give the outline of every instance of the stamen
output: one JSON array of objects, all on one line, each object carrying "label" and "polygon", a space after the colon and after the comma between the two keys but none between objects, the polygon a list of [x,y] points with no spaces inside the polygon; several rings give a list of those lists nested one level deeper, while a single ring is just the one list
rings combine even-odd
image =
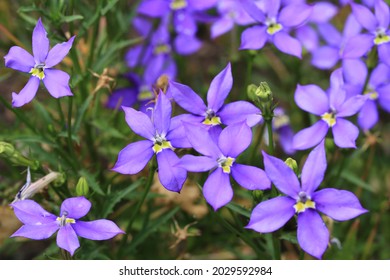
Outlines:
[{"label": "stamen", "polygon": [[336,119],[335,114],[334,112],[330,112],[326,113],[321,116],[322,120],[323,120],[330,126],[328,127],[333,127],[336,123]]},{"label": "stamen", "polygon": [[235,158],[227,157],[222,157],[217,160],[219,167],[221,167],[222,168],[224,173],[228,173],[228,175],[231,171],[231,168],[235,160]]},{"label": "stamen", "polygon": [[221,124],[221,120],[220,119],[215,113],[212,109],[208,109],[206,112],[205,121],[204,119],[203,124],[215,126],[215,125],[219,125]]},{"label": "stamen", "polygon": [[270,19],[269,17],[266,21],[266,25],[268,26],[267,31],[267,32],[269,35],[273,35],[278,32],[282,30],[283,28],[283,26],[279,23],[277,23],[275,19]]},{"label": "stamen", "polygon": [[374,43],[377,45],[379,45],[390,42],[390,36],[386,34],[385,30],[379,29],[381,30],[377,30],[375,40],[374,38]]},{"label": "stamen", "polygon": [[167,141],[164,136],[158,135],[156,135],[154,139],[154,144],[152,148],[153,150],[156,154],[160,152],[164,149],[171,148],[169,149],[173,149],[173,148],[170,142],[171,141]]},{"label": "stamen", "polygon": [[299,197],[296,204],[293,206],[297,214],[304,212],[306,209],[310,208],[315,209],[315,202],[311,200],[310,196],[309,196],[304,192],[300,192],[298,196],[300,196]]},{"label": "stamen", "polygon": [[56,221],[57,220],[59,223],[61,228],[62,227],[66,225],[66,224],[75,223],[76,223],[75,219],[70,218],[66,218],[66,217],[68,214],[65,210],[63,214],[61,217],[57,217]]}]

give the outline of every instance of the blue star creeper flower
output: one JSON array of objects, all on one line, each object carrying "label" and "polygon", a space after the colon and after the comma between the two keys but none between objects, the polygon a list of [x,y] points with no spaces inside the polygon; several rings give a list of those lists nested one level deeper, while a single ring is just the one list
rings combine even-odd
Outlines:
[{"label": "blue star creeper flower", "polygon": [[120,151],[117,162],[112,170],[124,174],[135,174],[141,171],[146,165],[152,157],[156,154],[158,166],[158,176],[161,183],[166,189],[176,192],[180,192],[187,176],[186,169],[174,166],[179,159],[172,149],[177,148],[186,148],[191,147],[181,129],[176,129],[181,125],[180,120],[176,117],[171,120],[171,114],[172,108],[169,99],[160,90],[154,110],[151,115],[151,119],[147,114],[128,107],[122,107],[125,113],[126,121],[133,131],[146,139],[136,142],[130,144]]},{"label": "blue star creeper flower", "polygon": [[335,144],[341,148],[356,148],[355,142],[359,134],[358,128],[352,123],[344,118],[354,115],[359,111],[368,97],[359,95],[347,98],[346,92],[343,88],[343,78],[341,69],[336,69],[331,76],[331,86],[327,94],[321,88],[316,85],[306,85],[304,86],[298,85],[295,94],[295,102],[303,110],[318,116],[322,118],[311,126],[300,131],[293,137],[293,146],[295,149],[302,150],[314,147],[324,139],[330,127],[333,134]]},{"label": "blue star creeper flower", "polygon": [[224,102],[232,87],[233,81],[230,62],[211,82],[207,95],[207,101],[208,105],[206,106],[202,99],[188,86],[175,82],[171,82],[168,91],[170,91],[177,104],[192,114],[185,114],[181,116],[182,120],[193,123],[202,123],[210,127],[213,126],[217,126],[221,124],[228,125],[246,120],[249,126],[254,126],[262,120],[259,109],[251,103],[244,101],[239,101],[224,105]]},{"label": "blue star creeper flower", "polygon": [[265,171],[268,176],[279,191],[286,195],[277,197],[260,203],[253,210],[248,224],[246,228],[254,230],[261,233],[267,233],[276,231],[289,221],[296,213],[298,226],[297,233],[298,243],[304,251],[313,256],[320,259],[325,251],[329,241],[329,233],[318,211],[328,216],[337,221],[345,221],[356,217],[368,211],[363,208],[355,195],[348,191],[331,188],[327,188],[317,191],[316,190],[323,180],[327,165],[324,144],[322,141],[309,155],[302,170],[301,183],[299,182],[297,177],[292,169],[280,159],[270,156],[263,151]]},{"label": "blue star creeper flower", "polygon": [[79,219],[85,216],[89,211],[91,207],[91,203],[84,197],[73,197],[63,201],[60,212],[60,216],[53,215],[45,210],[37,203],[32,200],[21,200],[11,204],[17,217],[24,225],[15,232],[11,237],[24,237],[36,240],[40,240],[48,238],[58,231],[57,238],[57,246],[69,252],[72,256],[76,249],[80,247],[78,236],[93,240],[105,240],[110,239],[117,235],[125,233],[115,223],[109,220],[102,219],[91,221],[80,221]]},{"label": "blue star creeper flower", "polygon": [[364,52],[368,52],[375,44],[378,49],[378,54],[380,61],[390,66],[390,50],[389,15],[389,6],[384,1],[380,0],[376,0],[374,5],[375,9],[375,15],[366,7],[362,5],[353,3],[351,4],[353,13],[358,21],[363,27],[370,32],[367,34],[361,34],[357,36],[356,42],[359,42],[354,47],[360,49]]},{"label": "blue star creeper flower", "polygon": [[215,210],[225,205],[231,201],[233,197],[233,190],[230,181],[230,173],[237,183],[243,187],[250,190],[262,190],[270,188],[270,182],[264,171],[256,167],[236,163],[237,157],[250,145],[252,138],[252,132],[249,126],[244,121],[229,126],[222,130],[216,142],[208,132],[208,130],[199,124],[183,123],[187,137],[193,148],[203,156],[186,155],[181,158],[177,165],[186,169],[191,172],[203,172],[211,170],[211,172],[203,187],[203,193],[206,200]]},{"label": "blue star creeper flower", "polygon": [[242,33],[240,49],[251,49],[257,50],[263,48],[263,47],[267,41],[271,41],[282,52],[301,58],[302,47],[300,42],[296,39],[290,36],[288,32],[291,28],[295,28],[303,24],[309,18],[312,11],[312,7],[305,4],[291,4],[284,7],[280,10],[281,6],[280,0],[263,0],[264,5],[263,9],[258,8],[253,0],[241,0],[243,7],[247,12],[251,16],[259,23],[252,27],[248,28]]},{"label": "blue star creeper flower", "polygon": [[23,89],[17,95],[14,91],[12,94],[12,107],[20,107],[30,102],[35,97],[41,80],[51,95],[56,98],[73,95],[68,84],[70,78],[68,74],[60,70],[54,69],[52,68],[64,59],[72,46],[75,36],[72,37],[66,42],[55,45],[49,52],[49,42],[46,31],[40,19],[39,19],[33,31],[32,42],[33,56],[25,50],[17,46],[13,46],[5,57],[5,66],[22,72],[30,73],[31,77]]}]

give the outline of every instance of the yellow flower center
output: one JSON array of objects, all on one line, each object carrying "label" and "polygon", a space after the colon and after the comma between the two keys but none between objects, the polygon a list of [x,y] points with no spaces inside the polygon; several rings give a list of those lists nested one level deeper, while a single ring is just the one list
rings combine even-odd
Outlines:
[{"label": "yellow flower center", "polygon": [[300,192],[299,195],[299,197],[296,204],[295,203],[294,208],[297,214],[304,212],[307,208],[315,209],[315,202],[311,200],[310,196],[309,196],[304,192]]},{"label": "yellow flower center", "polygon": [[390,36],[385,33],[385,31],[381,30],[377,32],[374,41],[375,44],[378,45],[390,42]]},{"label": "yellow flower center", "polygon": [[154,54],[158,55],[159,54],[166,54],[170,52],[170,46],[167,44],[163,44],[156,46],[154,50]]},{"label": "yellow flower center", "polygon": [[76,220],[71,218],[67,218],[65,217],[69,214],[65,212],[61,217],[57,217],[56,221],[58,221],[59,222],[61,227],[66,225],[67,224],[72,224],[76,223]]},{"label": "yellow flower center", "polygon": [[38,77],[41,81],[42,80],[46,77],[45,76],[44,72],[43,67],[38,67],[40,66],[36,67],[35,67],[31,69],[29,73],[33,75],[32,76]]},{"label": "yellow flower center", "polygon": [[231,171],[231,168],[235,160],[235,159],[230,157],[224,158],[226,157],[221,157],[221,158],[217,160],[217,161],[219,165],[223,170],[224,173],[228,173],[228,175]]},{"label": "yellow flower center", "polygon": [[368,90],[364,91],[364,94],[369,96],[367,97],[372,100],[377,100],[379,96],[377,92],[371,89],[366,89]]},{"label": "yellow flower center", "polygon": [[166,140],[162,140],[160,141],[156,140],[152,148],[153,150],[156,154],[160,152],[164,149],[171,148],[169,149],[173,149],[173,148],[170,142]]},{"label": "yellow flower center", "polygon": [[216,116],[209,118],[207,116],[203,122],[203,124],[215,126],[213,125],[220,125],[221,123],[221,121],[219,117]]},{"label": "yellow flower center", "polygon": [[330,126],[328,127],[332,127],[336,124],[336,120],[335,115],[332,111],[331,113],[326,113],[321,116],[322,120],[323,120]]},{"label": "yellow flower center", "polygon": [[177,10],[182,9],[186,7],[187,7],[188,4],[186,0],[172,0],[172,2],[170,4],[170,8],[173,10]]},{"label": "yellow flower center", "polygon": [[140,101],[144,101],[149,100],[154,98],[154,95],[152,91],[148,90],[142,90],[138,95],[137,99]]},{"label": "yellow flower center", "polygon": [[278,32],[282,30],[283,28],[283,26],[275,21],[275,19],[267,19],[266,21],[267,29],[268,30],[266,30],[269,35],[273,35]]}]

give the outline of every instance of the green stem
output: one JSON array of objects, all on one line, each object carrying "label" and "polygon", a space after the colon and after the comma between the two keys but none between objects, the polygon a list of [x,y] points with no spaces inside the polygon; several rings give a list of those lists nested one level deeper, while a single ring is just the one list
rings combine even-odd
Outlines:
[{"label": "green stem", "polygon": [[61,129],[61,131],[64,126],[65,128],[65,118],[61,104],[61,101],[59,97],[57,100],[56,98],[58,109],[58,110],[60,117],[60,122],[62,127]]},{"label": "green stem", "polygon": [[260,134],[258,136],[255,140],[255,142],[252,148],[252,150],[249,163],[250,162],[252,163],[254,161],[257,154],[257,149],[260,145],[263,139],[263,137],[265,129],[265,125],[262,125],[260,129]]},{"label": "green stem", "polygon": [[60,249],[62,258],[65,260],[72,260],[72,257],[69,252],[63,249]]},{"label": "green stem", "polygon": [[265,121],[267,128],[268,135],[269,149],[269,153],[270,155],[274,155],[274,147],[273,134],[272,123],[272,119],[273,118],[265,120]]}]

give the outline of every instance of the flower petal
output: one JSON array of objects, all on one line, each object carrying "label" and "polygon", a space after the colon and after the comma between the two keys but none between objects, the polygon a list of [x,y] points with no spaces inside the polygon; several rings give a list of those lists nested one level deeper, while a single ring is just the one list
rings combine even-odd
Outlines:
[{"label": "flower petal", "polygon": [[339,49],[341,45],[343,40],[342,36],[336,27],[329,23],[323,23],[318,25],[318,30],[321,35],[329,46]]},{"label": "flower petal", "polygon": [[180,192],[185,181],[187,177],[187,172],[184,168],[176,166],[179,160],[177,156],[172,150],[168,149],[164,149],[159,153],[157,154],[158,172],[158,176],[161,183],[167,190],[175,192]]},{"label": "flower petal", "polygon": [[271,188],[271,183],[265,172],[261,169],[257,167],[245,165],[234,163],[231,169],[232,175],[233,177],[240,186],[249,190],[263,190]]},{"label": "flower petal", "polygon": [[251,50],[257,50],[263,48],[263,47],[267,41],[268,37],[267,33],[266,32],[267,27],[263,26],[254,26],[248,28],[242,32],[241,37],[241,41],[240,50],[248,49]]},{"label": "flower petal", "polygon": [[46,87],[49,92],[53,97],[58,98],[66,96],[71,96],[73,95],[69,86],[69,81],[70,77],[66,72],[56,69],[44,69],[45,77],[43,81]]},{"label": "flower petal", "polygon": [[349,121],[342,118],[336,118],[336,123],[332,128],[333,135],[335,144],[339,147],[342,148],[356,148],[356,146],[355,142],[359,134],[359,131],[357,127]]},{"label": "flower petal", "polygon": [[176,52],[180,55],[189,55],[197,51],[201,48],[202,44],[202,40],[201,42],[195,35],[179,34],[175,37],[174,42],[174,44]]},{"label": "flower petal", "polygon": [[375,101],[371,100],[367,100],[360,110],[358,117],[358,122],[359,126],[365,130],[369,130],[370,129],[377,123],[379,118],[378,113],[378,112]]},{"label": "flower petal", "polygon": [[311,14],[313,9],[313,7],[308,5],[302,4],[292,4],[286,6],[281,10],[279,14],[278,21],[285,27],[295,27],[300,25],[307,21]]},{"label": "flower petal", "polygon": [[306,85],[304,86],[298,85],[294,97],[295,101],[298,106],[302,109],[310,113],[320,116],[325,113],[329,111],[329,103],[327,94],[319,87],[316,85]]},{"label": "flower petal", "polygon": [[178,162],[176,165],[177,167],[181,167],[191,172],[205,172],[210,170],[218,166],[216,160],[206,156],[202,156],[184,155]]},{"label": "flower petal", "polygon": [[50,45],[49,40],[47,37],[47,33],[42,23],[40,17],[33,31],[32,38],[32,45],[33,53],[36,64],[44,63],[46,58],[47,57]]},{"label": "flower petal", "polygon": [[382,62],[389,66],[390,66],[390,43],[385,43],[378,46],[378,54],[380,62]]},{"label": "flower petal", "polygon": [[329,127],[327,123],[321,120],[319,120],[313,125],[300,131],[296,134],[294,136],[293,141],[293,145],[294,149],[301,150],[309,149],[310,148],[315,146],[321,142],[325,137],[328,131]]},{"label": "flower petal", "polygon": [[263,2],[264,8],[264,12],[267,14],[268,18],[273,18],[277,17],[278,13],[280,9],[281,4],[281,0],[264,0]]},{"label": "flower petal", "polygon": [[30,224],[24,225],[11,235],[11,237],[23,237],[38,240],[46,239],[53,235],[59,228],[59,224],[55,221],[53,221],[49,223],[32,225]]},{"label": "flower petal", "polygon": [[221,207],[226,205],[232,200],[233,196],[233,190],[230,183],[230,179],[229,174],[223,172],[222,168],[218,168],[212,172],[207,179],[204,185],[203,189],[203,193],[206,200],[213,208],[215,212]]},{"label": "flower petal", "polygon": [[303,25],[305,26],[299,27],[296,31],[296,38],[301,42],[303,46],[308,52],[312,52],[316,50],[320,44],[319,40],[320,41],[317,31],[313,27],[308,25]]},{"label": "flower petal", "polygon": [[223,104],[233,85],[233,81],[230,62],[212,81],[210,85],[207,95],[208,108],[213,110],[215,112],[219,111]]},{"label": "flower petal", "polygon": [[385,1],[379,0],[380,1],[375,1],[375,16],[378,21],[379,28],[380,27],[385,28],[387,29],[389,25],[389,8],[388,4],[385,3]]},{"label": "flower petal", "polygon": [[292,37],[287,33],[283,31],[280,31],[273,36],[273,41],[276,47],[281,51],[287,54],[295,56],[299,58],[302,58],[302,47],[300,42],[296,39]]},{"label": "flower petal", "polygon": [[80,246],[78,238],[75,231],[73,229],[69,224],[66,224],[66,225],[60,228],[57,235],[57,245],[61,248],[67,251],[73,256],[75,250],[79,248]]},{"label": "flower petal", "polygon": [[275,231],[282,227],[289,220],[294,216],[295,212],[294,205],[297,202],[293,199],[288,197],[281,196],[262,202],[255,207],[252,212],[249,223],[245,228],[254,230],[261,233],[267,233]]},{"label": "flower petal", "polygon": [[65,215],[70,218],[77,219],[79,219],[85,216],[89,211],[91,207],[91,202],[81,195],[80,197],[76,197],[65,199],[61,205],[60,216]]},{"label": "flower petal", "polygon": [[32,200],[26,199],[27,200],[22,200],[12,203],[11,206],[14,210],[16,216],[22,223],[30,225],[34,225],[45,224],[50,223],[56,220],[56,216],[48,212],[39,205],[39,204]]},{"label": "flower petal", "polygon": [[109,97],[107,102],[106,105],[108,108],[115,109],[121,108],[122,106],[126,107],[130,107],[134,105],[137,101],[138,89],[134,88],[117,88],[119,89],[114,90]]},{"label": "flower petal", "polygon": [[301,190],[299,181],[293,170],[288,166],[281,160],[275,157],[269,155],[263,151],[262,153],[264,158],[264,168],[266,173],[268,177],[274,184],[278,190],[294,199],[298,198],[298,194]]},{"label": "flower petal", "polygon": [[248,125],[244,122],[233,124],[223,129],[219,137],[218,141],[218,145],[224,156],[227,156],[235,158],[239,156],[244,150],[248,148],[248,147],[252,141],[252,132]]},{"label": "flower petal", "polygon": [[213,23],[211,26],[211,38],[214,39],[226,33],[231,30],[234,26],[234,21],[230,18],[221,18]]},{"label": "flower petal", "polygon": [[383,86],[379,88],[378,87],[379,98],[378,100],[380,104],[386,111],[390,112],[390,84]]},{"label": "flower petal", "polygon": [[115,165],[112,169],[114,171],[123,174],[136,174],[142,170],[146,165],[152,157],[154,153],[152,148],[153,142],[146,140],[141,140],[143,141],[138,141],[130,144],[123,149],[119,152],[118,159]]},{"label": "flower petal", "polygon": [[182,114],[172,118],[171,121],[170,129],[166,137],[168,141],[170,141],[173,147],[176,148],[191,148],[192,146],[190,142],[188,141],[182,121],[197,124],[201,123],[204,119],[205,118],[197,116],[190,114]]},{"label": "flower petal", "polygon": [[311,151],[303,167],[301,176],[302,190],[306,192],[310,197],[315,190],[316,190],[323,180],[327,166],[326,156],[324,144],[323,140],[318,146]]},{"label": "flower petal", "polygon": [[75,36],[73,36],[66,42],[60,43],[55,45],[49,52],[46,59],[46,68],[50,68],[56,65],[62,61],[69,52],[72,46]]},{"label": "flower petal", "polygon": [[311,60],[312,65],[320,69],[329,69],[334,67],[337,63],[339,59],[339,51],[337,48],[328,46],[322,46],[324,47],[320,47],[313,51],[312,56],[312,62]]},{"label": "flower petal", "polygon": [[21,90],[19,94],[17,94],[13,92],[12,95],[12,106],[15,107],[20,107],[30,102],[35,96],[37,92],[39,85],[40,81],[38,77],[31,76],[27,83],[22,90]]},{"label": "flower petal", "polygon": [[155,133],[155,129],[149,117],[149,116],[142,112],[136,110],[130,107],[122,107],[125,113],[125,118],[127,123],[132,130],[137,134],[147,139],[152,140],[154,139]]},{"label": "flower petal", "polygon": [[153,120],[154,126],[157,132],[162,135],[166,135],[170,127],[172,108],[170,100],[166,96],[161,90],[158,96],[156,104],[153,113]]},{"label": "flower petal", "polygon": [[110,239],[119,234],[124,234],[125,232],[120,229],[115,223],[109,220],[103,219],[99,219],[101,220],[97,220],[86,222],[82,221],[78,221],[74,224],[71,225],[78,236],[92,240],[105,240]]},{"label": "flower petal", "polygon": [[223,155],[216,143],[212,139],[209,134],[207,129],[203,125],[199,125],[183,122],[183,125],[185,129],[187,137],[193,148],[199,153],[216,159]]},{"label": "flower petal", "polygon": [[361,95],[357,95],[348,99],[338,108],[337,117],[348,117],[356,114],[362,107],[366,101],[368,97],[368,96]]},{"label": "flower petal", "polygon": [[244,10],[254,19],[259,22],[265,22],[266,18],[266,17],[262,10],[259,9],[255,3],[251,0],[240,0],[240,3]]},{"label": "flower petal", "polygon": [[147,0],[140,2],[137,12],[143,15],[145,15],[151,17],[161,17],[169,13],[170,9],[169,5],[169,1],[153,0]]},{"label": "flower petal", "polygon": [[321,212],[335,220],[340,221],[345,221],[356,217],[369,211],[362,207],[358,199],[352,192],[330,188],[327,188],[314,193],[312,198],[315,202],[315,206],[317,210]]},{"label": "flower petal", "polygon": [[263,117],[259,114],[261,113],[259,109],[251,103],[246,101],[238,101],[225,104],[218,113],[218,114],[223,124],[228,126],[246,120],[247,125],[251,127],[261,122]]},{"label": "flower petal", "polygon": [[216,4],[218,0],[187,0],[188,3],[191,8],[197,11],[206,10],[214,7]]},{"label": "flower petal", "polygon": [[311,209],[306,210],[298,215],[298,223],[297,236],[298,242],[300,246],[304,251],[320,260],[328,245],[329,239],[329,232],[320,216],[316,211]]},{"label": "flower petal", "polygon": [[351,58],[353,59],[362,57],[364,55],[373,47],[374,43],[374,36],[370,34],[360,34],[350,38],[346,43],[342,53],[342,58]]},{"label": "flower petal", "polygon": [[378,23],[373,13],[366,7],[362,5],[353,3],[351,4],[352,10],[352,11],[358,22],[365,28],[370,31],[375,31],[376,27],[377,27]]},{"label": "flower petal", "polygon": [[207,108],[202,99],[189,87],[185,85],[175,82],[171,82],[168,90],[170,91],[176,103],[181,107],[187,111],[193,114],[202,116],[206,113]]},{"label": "flower petal", "polygon": [[314,3],[313,9],[311,14],[310,17],[310,21],[313,22],[318,23],[329,22],[333,16],[334,17],[337,14],[339,10],[337,6],[331,3],[325,2],[317,2],[319,3]]},{"label": "flower petal", "polygon": [[8,55],[4,56],[5,62],[5,66],[19,71],[29,73],[34,66],[35,66],[35,62],[33,56],[25,50],[20,47],[16,46],[12,46],[7,54]]},{"label": "flower petal", "polygon": [[346,84],[358,85],[362,85],[363,87],[363,84],[368,73],[367,68],[364,62],[359,59],[343,59],[342,64],[342,69]]}]

